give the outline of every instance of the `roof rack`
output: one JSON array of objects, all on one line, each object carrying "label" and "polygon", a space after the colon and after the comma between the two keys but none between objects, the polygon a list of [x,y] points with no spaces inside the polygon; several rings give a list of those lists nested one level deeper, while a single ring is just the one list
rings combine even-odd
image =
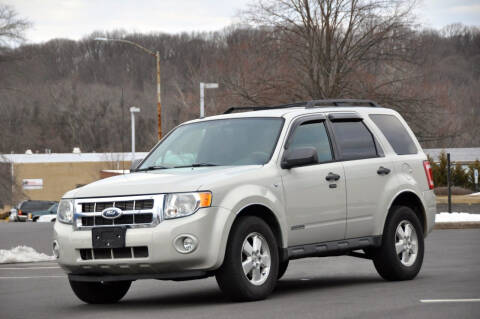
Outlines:
[{"label": "roof rack", "polygon": [[297,102],[295,103],[285,104],[273,106],[249,106],[231,107],[224,112],[223,114],[228,114],[232,113],[236,111],[258,111],[262,110],[279,109],[289,108],[294,107],[298,107],[307,106],[307,102]]},{"label": "roof rack", "polygon": [[231,107],[222,114],[228,114],[233,113],[237,111],[255,111],[277,109],[282,109],[296,107],[314,108],[321,107],[329,107],[333,106],[337,107],[348,106],[375,107],[381,107],[377,103],[371,100],[351,99],[326,99],[322,100],[315,100],[285,104],[273,106],[249,106]]},{"label": "roof rack", "polygon": [[335,106],[339,107],[344,106],[351,106],[374,107],[380,107],[377,103],[371,100],[355,99],[326,99],[322,100],[314,100],[307,102],[307,104],[306,108],[310,108],[330,106]]}]

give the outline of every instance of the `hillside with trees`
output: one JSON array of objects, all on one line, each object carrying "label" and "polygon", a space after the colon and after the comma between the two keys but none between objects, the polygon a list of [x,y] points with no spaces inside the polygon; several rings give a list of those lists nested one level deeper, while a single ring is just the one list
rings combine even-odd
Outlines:
[{"label": "hillside with trees", "polygon": [[244,14],[250,25],[234,26],[212,33],[171,34],[155,33],[141,34],[122,31],[96,32],[79,41],[56,39],[40,44],[25,44],[14,48],[4,41],[0,41],[0,153],[23,153],[27,148],[34,151],[71,152],[77,145],[84,152],[129,151],[130,119],[129,106],[141,107],[137,124],[137,151],[147,151],[157,142],[156,129],[155,59],[143,52],[125,44],[95,41],[95,37],[124,38],[161,53],[163,124],[165,133],[181,122],[199,117],[199,82],[217,82],[221,87],[206,92],[206,114],[211,115],[221,113],[230,106],[268,105],[323,98],[368,98],[399,111],[409,123],[424,147],[479,147],[480,140],[480,32],[478,28],[455,24],[440,30],[429,30],[418,27],[409,13],[410,8],[390,11],[380,7],[365,7],[360,4],[345,11],[341,1],[333,1],[333,6],[317,10],[312,7],[269,7],[270,1],[261,1]]}]

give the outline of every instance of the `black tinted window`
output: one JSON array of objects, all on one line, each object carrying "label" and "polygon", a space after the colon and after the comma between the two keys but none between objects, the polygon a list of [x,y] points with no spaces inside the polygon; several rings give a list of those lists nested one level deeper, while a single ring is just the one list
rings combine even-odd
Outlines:
[{"label": "black tinted window", "polygon": [[21,204],[20,209],[25,212],[30,212],[41,211],[49,209],[54,203],[55,202],[45,201],[26,201]]},{"label": "black tinted window", "polygon": [[332,125],[335,136],[335,140],[339,149],[340,157],[345,160],[349,160],[366,158],[377,157],[377,153],[373,137],[369,130],[367,129],[362,121],[341,121],[337,122],[333,122]]},{"label": "black tinted window", "polygon": [[313,147],[317,150],[318,158],[319,162],[327,162],[332,160],[332,154],[329,140],[324,123],[322,122],[306,122],[296,128],[294,134],[290,143],[289,148],[304,147]]},{"label": "black tinted window", "polygon": [[411,137],[405,128],[399,120],[395,116],[391,115],[385,115],[378,114],[374,115],[369,115],[372,120],[382,132],[394,150],[398,155],[412,154],[416,154],[418,151]]}]

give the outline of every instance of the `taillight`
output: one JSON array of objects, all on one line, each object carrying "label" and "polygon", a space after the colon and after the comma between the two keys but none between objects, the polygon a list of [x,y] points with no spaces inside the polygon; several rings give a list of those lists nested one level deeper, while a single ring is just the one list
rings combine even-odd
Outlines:
[{"label": "taillight", "polygon": [[22,215],[22,211],[20,210],[18,210],[18,215]]},{"label": "taillight", "polygon": [[425,170],[426,175],[429,188],[429,189],[433,189],[434,188],[434,184],[432,172],[431,166],[429,161],[427,160],[422,162]]}]

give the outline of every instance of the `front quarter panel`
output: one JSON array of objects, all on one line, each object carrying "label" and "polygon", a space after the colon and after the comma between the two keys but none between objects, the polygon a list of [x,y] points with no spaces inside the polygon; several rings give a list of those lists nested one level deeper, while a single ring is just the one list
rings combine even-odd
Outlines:
[{"label": "front quarter panel", "polygon": [[225,247],[229,233],[236,216],[245,208],[252,205],[262,205],[269,209],[275,216],[280,226],[282,234],[282,246],[287,248],[287,230],[281,181],[275,167],[269,167],[265,166],[255,171],[241,175],[224,182],[215,184],[215,187],[207,188],[212,190],[213,197],[213,201],[212,205],[228,209],[232,213],[225,227],[226,236],[225,241]]}]

